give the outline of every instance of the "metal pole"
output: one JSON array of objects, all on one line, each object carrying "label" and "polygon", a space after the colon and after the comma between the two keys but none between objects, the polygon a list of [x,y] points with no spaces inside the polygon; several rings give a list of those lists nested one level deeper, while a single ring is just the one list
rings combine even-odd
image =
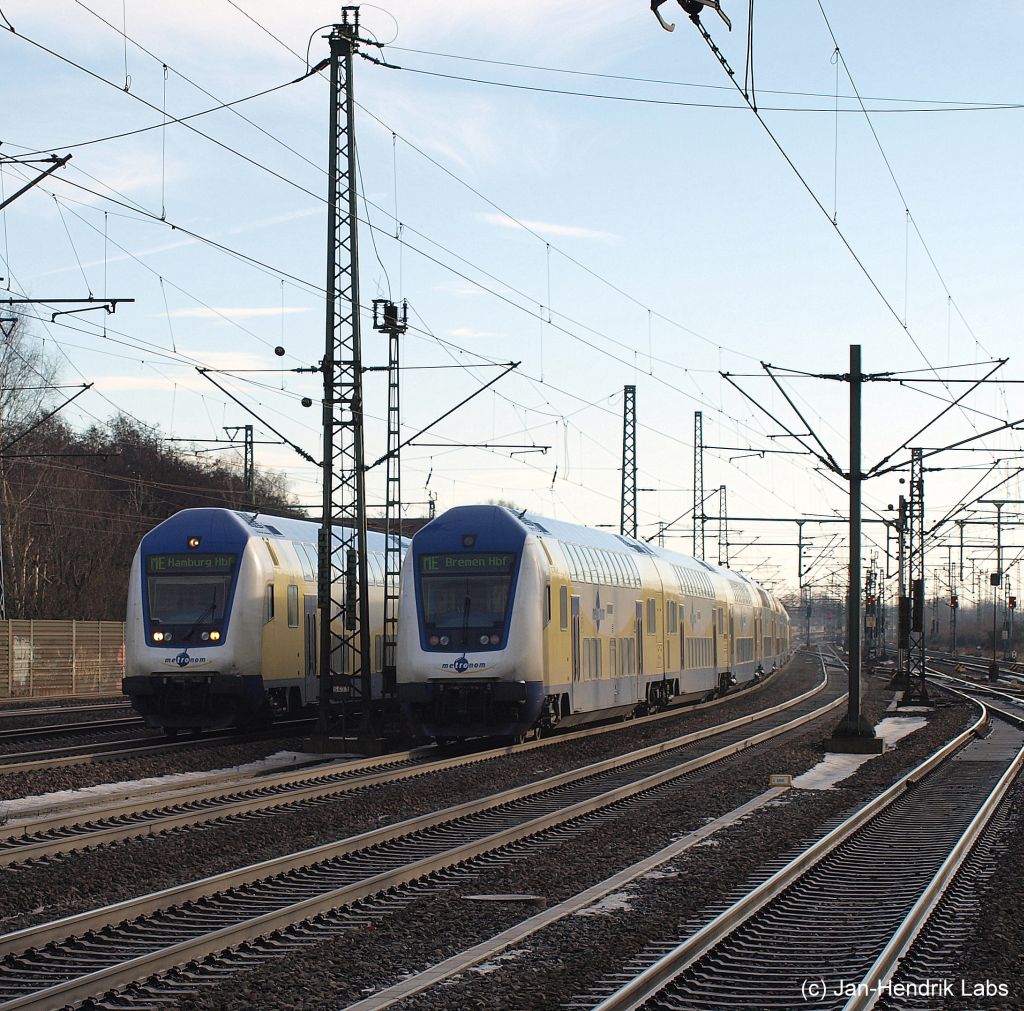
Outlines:
[{"label": "metal pole", "polygon": [[990,679],[997,680],[999,673],[999,666],[997,658],[997,626],[998,598],[1002,580],[1001,549],[1001,510],[1004,502],[998,501],[994,503],[997,510],[997,545],[996,570],[991,581],[993,597],[992,624],[992,659],[989,673]]},{"label": "metal pole", "polygon": [[861,398],[862,392],[861,347],[853,344],[850,349],[850,520],[849,611],[848,625],[850,638],[848,723],[853,733],[858,731],[861,721],[861,668],[862,664],[861,615],[861,495],[862,491],[861,456]]},{"label": "metal pole", "polygon": [[849,496],[849,564],[847,602],[847,625],[849,641],[849,681],[848,712],[837,728],[831,746],[836,751],[865,750],[864,745],[856,742],[875,738],[874,731],[864,718],[861,709],[862,633],[861,522],[862,495],[861,446],[861,399],[862,391],[861,346],[850,345],[850,400],[849,411],[850,433]]}]

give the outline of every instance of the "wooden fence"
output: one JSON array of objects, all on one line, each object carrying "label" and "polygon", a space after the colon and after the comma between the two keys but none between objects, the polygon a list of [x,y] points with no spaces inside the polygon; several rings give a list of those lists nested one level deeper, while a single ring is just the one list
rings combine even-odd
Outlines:
[{"label": "wooden fence", "polygon": [[0,699],[72,695],[115,695],[120,693],[124,664],[124,622],[107,621],[39,620],[0,620]]}]

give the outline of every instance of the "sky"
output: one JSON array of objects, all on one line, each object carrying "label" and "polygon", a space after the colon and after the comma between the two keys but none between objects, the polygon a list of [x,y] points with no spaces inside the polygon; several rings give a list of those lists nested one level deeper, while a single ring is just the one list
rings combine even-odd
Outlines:
[{"label": "sky", "polygon": [[[704,421],[704,451],[705,491],[726,487],[731,565],[782,589],[797,585],[797,519],[845,515],[846,485],[800,447],[804,443],[848,470],[849,346],[862,346],[864,373],[900,372],[902,381],[864,387],[864,465],[906,462],[906,444],[938,449],[1024,417],[1017,349],[1021,304],[1022,10],[1017,4],[864,6],[812,0],[754,7],[749,86],[747,6],[724,0],[732,31],[710,10],[702,20],[735,75],[733,80],[672,0],[661,9],[677,30],[664,33],[643,0],[554,5],[534,0],[505,5],[394,0],[360,9],[366,52],[393,65],[355,62],[359,183],[364,362],[386,364],[386,342],[370,325],[373,298],[408,299],[410,324],[402,346],[402,432],[410,436],[501,373],[502,362],[520,365],[441,423],[402,453],[406,514],[498,499],[571,522],[619,527],[623,385],[636,385],[640,537],[663,536],[665,545],[690,552],[695,410]],[[37,171],[25,157],[72,154],[71,162],[0,212],[1,297],[39,298],[30,332],[62,361],[62,382],[96,384],[64,412],[73,425],[101,424],[121,410],[177,440],[222,438],[223,426],[255,423],[257,440],[275,441],[271,426],[319,459],[319,375],[289,371],[317,364],[323,353],[329,84],[321,74],[295,81],[328,53],[325,35],[340,13],[337,4],[218,0],[154,4],[131,0],[0,0],[10,30],[0,30],[0,159],[0,181],[8,197]],[[929,458],[925,497],[928,526],[1001,481],[996,496],[1023,499],[1016,472],[1021,435],[1011,430]],[[846,560],[841,524],[804,523],[806,582],[825,586]],[[319,471],[285,445],[257,445],[257,465],[286,472],[296,500],[319,513]],[[993,567],[994,505],[979,502],[954,516],[986,521],[967,527],[964,585]],[[385,452],[386,387],[380,371],[366,374],[367,459]],[[904,470],[865,483],[866,518],[893,518]],[[91,295],[135,301],[52,319],[44,300]],[[959,527],[946,520],[928,560],[959,577]],[[1001,359],[1010,361],[923,434],[921,428]],[[719,494],[707,499],[706,555],[717,561]],[[886,565],[885,526],[868,524],[864,555]],[[215,376],[256,418],[197,374],[196,366],[224,370]],[[368,473],[370,507],[383,502],[383,467]],[[1016,561],[1024,541],[1008,526],[1006,563]],[[769,377],[761,363],[810,374]],[[745,80],[760,120],[741,96]]]}]

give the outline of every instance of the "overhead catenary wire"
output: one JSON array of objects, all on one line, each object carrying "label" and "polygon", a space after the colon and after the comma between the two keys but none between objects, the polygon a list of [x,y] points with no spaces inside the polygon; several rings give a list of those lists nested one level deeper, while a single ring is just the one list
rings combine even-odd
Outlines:
[{"label": "overhead catenary wire", "polygon": [[547,300],[550,301],[550,300],[551,299]]}]

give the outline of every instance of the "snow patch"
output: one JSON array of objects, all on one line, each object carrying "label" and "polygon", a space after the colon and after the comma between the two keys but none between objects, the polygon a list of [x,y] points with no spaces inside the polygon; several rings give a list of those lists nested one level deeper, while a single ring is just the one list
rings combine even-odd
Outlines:
[{"label": "snow patch", "polygon": [[[792,784],[794,788],[813,790],[831,789],[835,784],[849,777],[865,763],[878,756],[874,755],[856,755],[829,753],[824,760],[806,772],[794,778]],[[884,718],[875,728],[876,736],[883,739],[890,747],[903,737],[925,726],[928,721],[918,716],[897,716]]]},{"label": "snow patch", "polygon": [[522,956],[530,954],[530,949],[510,949],[491,958],[490,960],[471,967],[466,972],[482,975],[486,975],[494,972],[501,968],[501,963],[515,960]]},{"label": "snow patch", "polygon": [[611,893],[595,903],[577,911],[574,915],[579,916],[592,916],[611,915],[620,911],[628,911],[632,909],[631,895],[628,890]]},{"label": "snow patch", "polygon": [[36,816],[43,812],[71,806],[82,807],[119,797],[142,793],[158,793],[212,778],[240,778],[263,771],[281,771],[297,764],[322,757],[282,750],[261,760],[226,768],[168,775],[114,783],[107,783],[71,790],[60,791],[2,801],[11,822]]}]

